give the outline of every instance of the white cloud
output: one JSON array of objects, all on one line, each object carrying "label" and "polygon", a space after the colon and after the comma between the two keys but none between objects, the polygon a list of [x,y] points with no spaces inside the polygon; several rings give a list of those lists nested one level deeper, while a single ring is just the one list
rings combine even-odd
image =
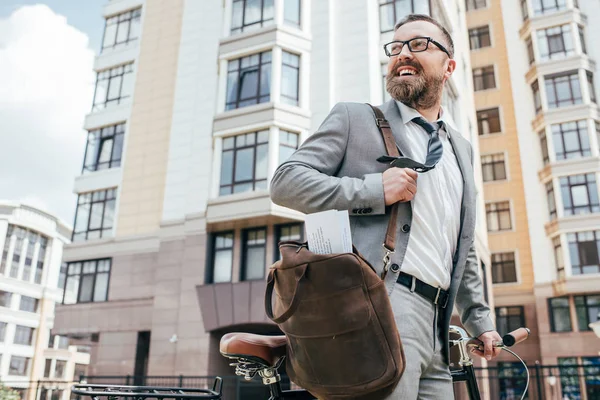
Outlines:
[{"label": "white cloud", "polygon": [[76,199],[72,191],[74,179],[80,172],[85,148],[86,134],[83,128],[84,116],[90,111],[95,77],[93,71],[94,52],[88,48],[88,36],[67,24],[66,18],[55,13],[45,5],[22,6],[5,19],[0,19],[0,199],[23,201],[32,205],[42,206],[68,223],[72,225]]}]

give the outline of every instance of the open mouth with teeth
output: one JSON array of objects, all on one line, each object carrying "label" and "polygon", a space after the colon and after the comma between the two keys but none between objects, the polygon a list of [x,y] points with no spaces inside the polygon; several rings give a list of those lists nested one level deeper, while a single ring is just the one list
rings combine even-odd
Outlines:
[{"label": "open mouth with teeth", "polygon": [[417,70],[411,67],[400,67],[402,68],[398,68],[398,76],[413,76],[418,74]]}]

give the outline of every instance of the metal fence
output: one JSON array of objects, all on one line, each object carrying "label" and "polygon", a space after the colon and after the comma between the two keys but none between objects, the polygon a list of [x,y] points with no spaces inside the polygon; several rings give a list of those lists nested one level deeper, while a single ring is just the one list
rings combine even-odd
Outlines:
[{"label": "metal fence", "polygon": [[[541,365],[537,363],[528,367],[530,382],[526,400],[600,400],[600,358],[596,358],[591,362],[583,364]],[[495,400],[518,400],[525,389],[526,383],[525,369],[521,363],[499,363],[497,367],[481,368],[476,369],[477,380],[484,399]],[[127,375],[125,376],[80,376],[79,381],[94,384],[101,384],[180,387],[207,389],[212,388],[215,376],[139,376]],[[238,376],[223,376],[223,399],[232,400],[266,400],[269,392],[258,377],[251,381],[247,381]],[[12,386],[10,382],[3,382],[8,387],[20,387],[23,400],[30,399],[36,400],[75,399],[68,393],[72,382],[58,381],[35,381],[28,384],[28,389],[22,389],[24,381]],[[461,382],[455,385],[456,400],[466,399],[466,392]],[[297,388],[283,375],[281,385],[285,388]],[[32,397],[25,397],[28,393]]]}]

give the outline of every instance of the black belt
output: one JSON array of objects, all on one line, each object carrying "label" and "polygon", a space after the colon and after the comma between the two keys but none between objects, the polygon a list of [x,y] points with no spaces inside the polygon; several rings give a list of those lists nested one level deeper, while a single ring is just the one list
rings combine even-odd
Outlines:
[{"label": "black belt", "polygon": [[434,304],[439,305],[444,309],[447,305],[449,296],[448,292],[443,290],[440,288],[436,288],[410,275],[400,271],[397,282],[430,300]]}]

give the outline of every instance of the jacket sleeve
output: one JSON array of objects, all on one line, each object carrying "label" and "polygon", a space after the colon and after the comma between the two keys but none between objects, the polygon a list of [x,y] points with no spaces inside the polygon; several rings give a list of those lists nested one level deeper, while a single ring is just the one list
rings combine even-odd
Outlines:
[{"label": "jacket sleeve", "polygon": [[[479,273],[479,264],[473,239],[468,253],[465,267],[462,279],[459,285],[456,300],[456,306],[460,316],[463,325],[471,336],[478,337],[484,332],[496,330],[490,315],[491,311],[484,299],[484,292],[483,283]],[[471,162],[473,165],[473,150],[471,146]]]},{"label": "jacket sleeve", "polygon": [[385,214],[385,208],[382,173],[366,174],[360,178],[336,176],[347,155],[346,153],[350,131],[348,109],[345,103],[338,102],[316,132],[312,134],[288,160],[277,168],[271,181],[270,191],[272,201],[279,205],[305,213],[312,213],[331,209],[348,210],[350,215],[364,215],[353,211],[363,209],[371,209],[367,215]]}]

